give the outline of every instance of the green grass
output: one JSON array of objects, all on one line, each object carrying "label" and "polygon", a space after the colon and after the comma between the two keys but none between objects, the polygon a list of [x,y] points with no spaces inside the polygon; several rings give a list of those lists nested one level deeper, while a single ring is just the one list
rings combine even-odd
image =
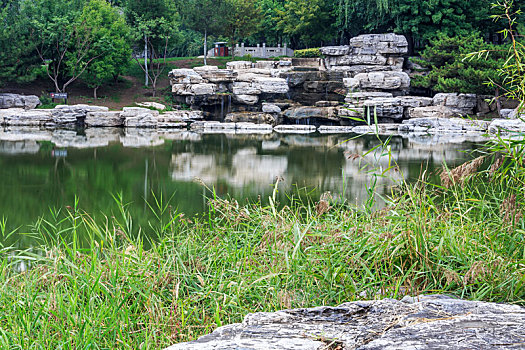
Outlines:
[{"label": "green grass", "polygon": [[[0,253],[0,349],[159,349],[174,343],[192,340],[220,326],[241,321],[247,313],[291,308],[338,304],[349,301],[389,297],[400,298],[405,294],[446,293],[469,299],[525,304],[525,224],[522,213],[524,194],[523,150],[511,148],[498,167],[475,173],[472,165],[451,171],[456,178],[448,187],[427,184],[423,181],[398,189],[383,210],[373,211],[371,207],[357,208],[330,198],[314,203],[305,198],[291,198],[291,205],[280,208],[272,198],[268,207],[258,203],[241,205],[234,200],[211,198],[207,215],[189,218],[174,210],[165,198],[156,198],[149,207],[158,217],[146,227],[136,228],[121,197],[115,197],[116,214],[98,223],[77,207],[50,212],[35,224],[30,233],[40,244],[25,252],[3,247]],[[5,221],[0,226],[1,235],[7,236]],[[22,263],[30,269],[19,272]],[[145,242],[146,236],[159,238]]]}]

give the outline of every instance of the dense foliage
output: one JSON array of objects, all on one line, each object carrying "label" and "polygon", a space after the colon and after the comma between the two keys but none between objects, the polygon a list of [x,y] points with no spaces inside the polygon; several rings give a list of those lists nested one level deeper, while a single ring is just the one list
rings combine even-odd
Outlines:
[{"label": "dense foliage", "polygon": [[298,58],[316,58],[323,57],[323,56],[319,48],[312,48],[310,49],[297,50],[294,52],[294,56]]},{"label": "dense foliage", "polygon": [[[459,35],[465,37],[476,31],[485,42],[503,42],[504,34],[499,31],[501,25],[491,18],[490,0],[245,0],[123,0],[119,1],[97,0],[37,0],[33,1],[15,0],[1,0],[0,7],[0,84],[9,80],[23,82],[34,80],[36,76],[47,76],[58,91],[64,91],[79,78],[94,89],[121,74],[128,63],[123,60],[124,54],[132,50],[137,58],[143,58],[146,49],[151,60],[141,62],[150,83],[155,87],[158,76],[164,73],[166,57],[202,55],[211,45],[202,44],[219,40],[228,42],[232,46],[240,42],[252,45],[265,42],[268,46],[287,43],[292,49],[299,49],[346,43],[350,37],[364,33],[395,32],[407,36],[412,54],[443,35]],[[464,90],[459,82],[426,82],[429,87],[437,86],[436,91],[451,85],[454,89]],[[518,27],[523,25],[523,15],[519,14],[516,20]],[[517,1],[510,4],[513,11],[523,5]],[[474,45],[458,45],[465,51]]]},{"label": "dense foliage", "polygon": [[[494,87],[488,86],[486,82],[493,81],[502,84],[502,78],[497,69],[504,65],[507,54],[506,48],[488,44],[477,34],[473,34],[466,36],[457,36],[451,37],[441,34],[435,39],[431,40],[429,45],[422,53],[422,59],[417,62],[430,69],[429,74],[417,76],[411,81],[413,86],[428,88],[435,92],[448,92],[471,93],[494,95]],[[473,57],[468,55],[479,50],[489,50],[492,54]]]}]

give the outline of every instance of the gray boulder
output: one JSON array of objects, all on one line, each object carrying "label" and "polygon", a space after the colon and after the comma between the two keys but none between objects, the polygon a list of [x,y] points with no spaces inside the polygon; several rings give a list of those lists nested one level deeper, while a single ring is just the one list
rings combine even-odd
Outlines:
[{"label": "gray boulder", "polygon": [[455,111],[448,107],[444,106],[428,106],[424,107],[409,108],[408,112],[409,118],[448,118],[452,117],[456,115]]},{"label": "gray boulder", "polygon": [[320,48],[320,50],[323,55],[330,56],[341,56],[348,55],[350,50],[350,46],[346,45],[347,46],[334,46],[324,47]]},{"label": "gray boulder", "polygon": [[332,120],[339,121],[338,110],[336,107],[319,107],[304,106],[300,107],[291,108],[285,111],[284,115],[288,118],[296,120],[306,119],[311,118],[320,118]]},{"label": "gray boulder", "polygon": [[393,71],[386,71],[384,72],[378,72],[364,73],[358,74],[353,78],[360,82],[359,83],[358,88],[363,89],[396,90],[400,90],[407,89],[410,87],[410,78],[407,73],[403,72]]},{"label": "gray boulder", "polygon": [[234,94],[233,97],[235,101],[241,104],[252,105],[258,104],[259,98],[257,95],[251,95],[239,94],[241,95]]},{"label": "gray boulder", "polygon": [[359,53],[364,51],[371,52],[376,52],[380,54],[401,55],[408,53],[408,42],[406,37],[392,33],[386,34],[368,34],[360,35],[351,39],[350,42],[351,52]]},{"label": "gray boulder", "polygon": [[496,134],[500,133],[504,134],[513,133],[521,133],[525,132],[525,122],[519,119],[514,119],[510,120],[506,119],[494,119],[488,128],[489,134]]},{"label": "gray boulder", "polygon": [[270,114],[274,113],[278,114],[282,112],[281,108],[277,105],[272,103],[263,103],[262,106],[262,111],[265,113],[270,113]]},{"label": "gray boulder", "polygon": [[231,113],[226,116],[225,121],[227,123],[248,123],[261,124],[265,124],[276,125],[276,118],[272,115],[267,113],[253,112],[238,112],[234,113]]},{"label": "gray boulder", "polygon": [[0,95],[0,109],[17,108],[21,108],[29,110],[37,107],[42,104],[40,100],[37,96],[31,95],[27,96],[25,95],[13,94],[5,93]]},{"label": "gray boulder", "polygon": [[0,110],[0,119],[4,125],[11,126],[39,126],[54,125],[54,119],[52,114],[52,110],[39,110],[35,109],[31,110],[19,109],[7,109],[3,110]]},{"label": "gray boulder", "polygon": [[477,95],[473,94],[442,93],[436,94],[433,99],[433,106],[443,106],[447,107],[451,109],[456,113],[464,115],[473,115],[478,102]]},{"label": "gray boulder", "polygon": [[121,117],[121,112],[88,112],[84,122],[87,127],[120,127],[124,125],[124,118]]},{"label": "gray boulder", "polygon": [[247,315],[242,323],[222,327],[194,342],[175,345],[166,350],[173,350],[241,349],[246,350],[293,350],[348,349],[364,350],[413,349],[425,350],[438,349],[477,350],[516,349],[523,348],[523,334],[525,334],[525,308],[519,306],[460,300],[444,296],[423,296],[415,298],[406,297],[401,301],[389,299],[346,303],[336,307],[322,307],[280,311],[272,313],[259,313]]}]

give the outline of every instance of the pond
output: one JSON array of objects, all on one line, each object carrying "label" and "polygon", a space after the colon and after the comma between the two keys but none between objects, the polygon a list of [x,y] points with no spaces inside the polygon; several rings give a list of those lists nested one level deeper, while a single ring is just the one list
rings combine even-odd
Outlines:
[{"label": "pond", "polygon": [[[272,194],[275,181],[279,177],[279,201],[286,204],[288,194],[309,195],[315,200],[328,191],[336,198],[344,198],[353,203],[362,204],[368,197],[368,188],[375,182],[378,194],[389,195],[392,185],[403,179],[416,180],[423,169],[435,174],[445,161],[452,166],[472,157],[468,152],[477,146],[476,142],[449,142],[438,136],[393,136],[388,141],[388,147],[381,147],[381,141],[374,135],[359,136],[351,134],[324,135],[320,134],[283,134],[273,133],[264,135],[202,134],[186,132],[127,131],[123,129],[53,130],[5,130],[0,133],[0,216],[6,218],[8,229],[19,228],[19,232],[29,232],[33,223],[40,217],[50,213],[50,208],[58,209],[73,206],[77,197],[81,209],[96,216],[111,216],[117,209],[113,195],[121,194],[137,224],[145,227],[153,215],[147,204],[163,194],[164,198],[171,198],[170,205],[189,216],[204,212],[212,190],[223,198],[230,196],[242,203],[260,200],[265,203]],[[32,244],[27,236],[17,235],[1,243],[19,246],[27,246]],[[393,165],[395,160],[398,166],[381,177],[376,176]]]}]

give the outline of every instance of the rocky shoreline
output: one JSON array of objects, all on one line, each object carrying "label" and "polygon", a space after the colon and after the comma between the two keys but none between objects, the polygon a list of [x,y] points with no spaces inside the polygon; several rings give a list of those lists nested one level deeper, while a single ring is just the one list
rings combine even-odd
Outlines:
[{"label": "rocky shoreline", "polygon": [[416,349],[477,349],[481,350],[498,349],[522,349],[525,345],[525,308],[518,306],[462,300],[436,295],[434,296],[406,297],[400,301],[389,299],[346,303],[336,307],[322,307],[280,311],[272,313],[258,313],[247,315],[242,324],[235,324],[222,327],[194,342],[175,345],[165,350],[219,349],[272,350],[285,350],[357,349],[361,350]]}]

